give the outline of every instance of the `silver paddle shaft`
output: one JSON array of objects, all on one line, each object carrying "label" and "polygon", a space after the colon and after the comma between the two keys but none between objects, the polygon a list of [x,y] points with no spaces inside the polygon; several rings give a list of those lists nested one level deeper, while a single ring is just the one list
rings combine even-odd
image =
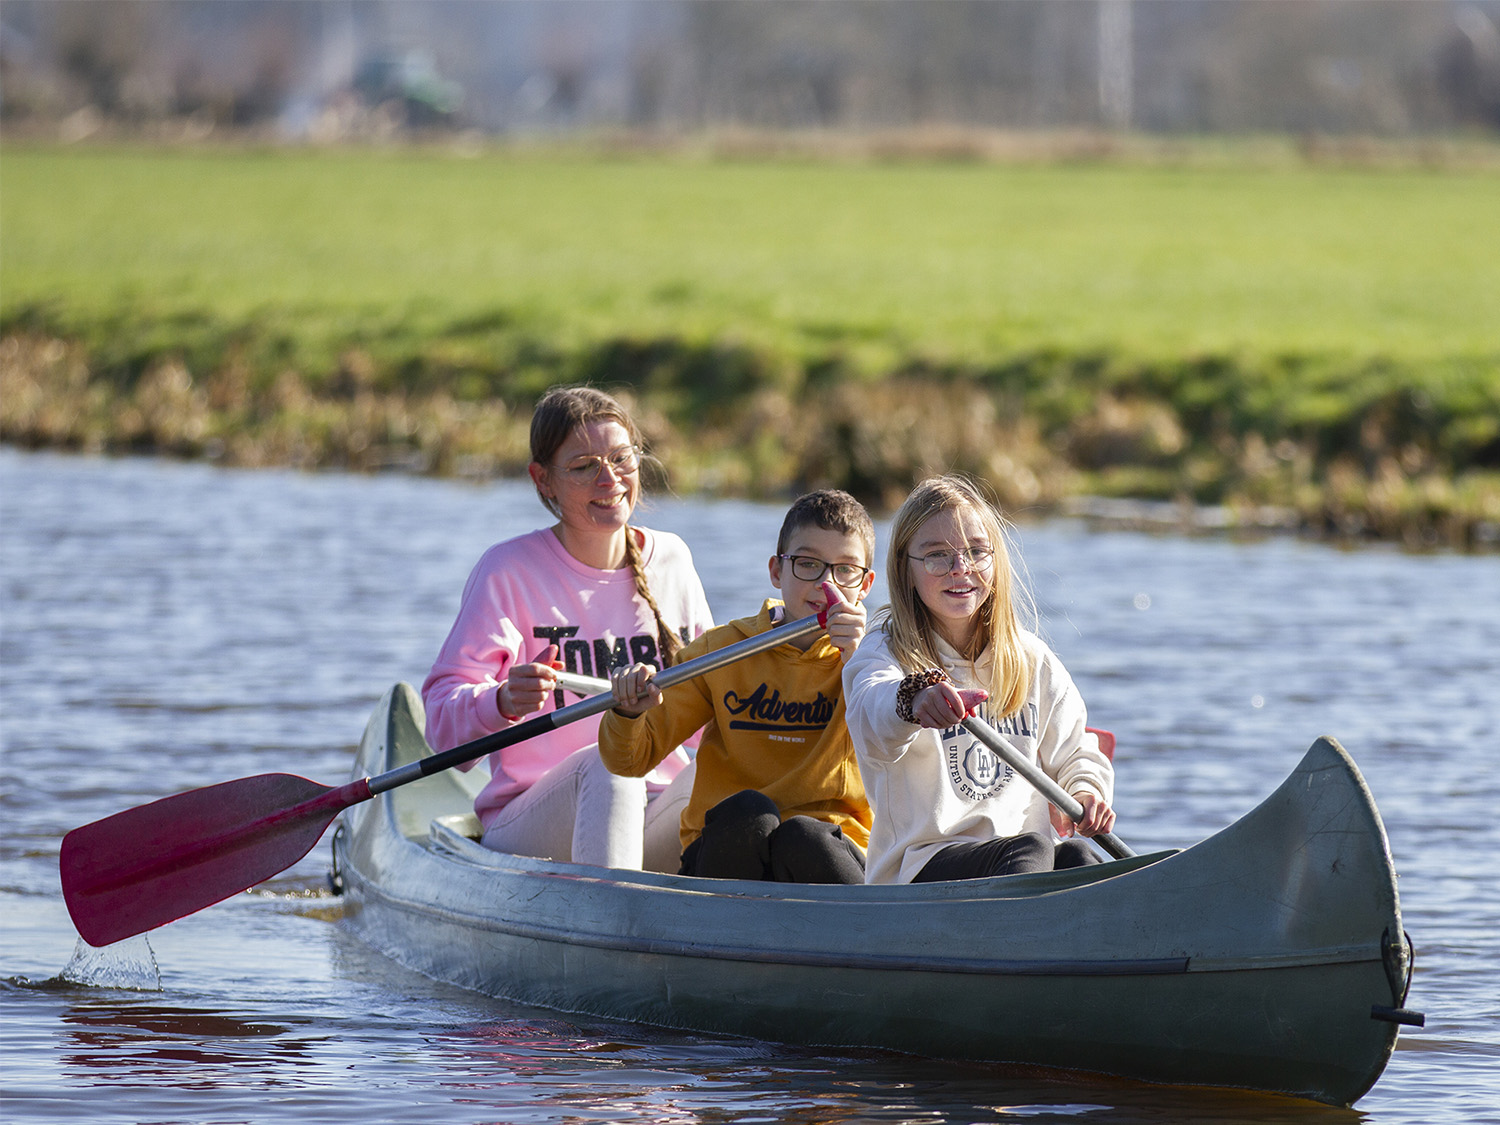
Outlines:
[{"label": "silver paddle shaft", "polygon": [[[1085,811],[1080,803],[1066,792],[1035,763],[1010,746],[988,723],[978,717],[966,717],[962,725],[1031,784],[1051,803],[1076,823],[1084,819]],[[1111,833],[1099,833],[1091,838],[1113,857],[1119,859],[1133,857],[1136,853]]]},{"label": "silver paddle shaft", "polygon": [[610,681],[563,670],[557,670],[555,676],[558,687],[586,696],[590,696],[612,691]]},{"label": "silver paddle shaft", "polygon": [[[372,796],[480,757],[579,720],[603,713],[615,704],[609,690],[556,710],[541,713],[532,718],[452,749],[428,756],[368,779]],[[663,690],[757,653],[822,632],[826,626],[826,612],[793,621],[670,668],[656,675],[653,682]]]}]

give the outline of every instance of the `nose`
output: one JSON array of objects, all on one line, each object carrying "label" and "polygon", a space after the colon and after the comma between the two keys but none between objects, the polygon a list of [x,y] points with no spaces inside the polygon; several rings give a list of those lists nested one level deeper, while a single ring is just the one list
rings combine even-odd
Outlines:
[{"label": "nose", "polygon": [[600,482],[601,477],[605,478],[606,484],[612,484],[618,481],[622,481],[628,476],[628,472],[612,464],[606,460],[600,459],[596,473],[595,480],[596,485]]}]

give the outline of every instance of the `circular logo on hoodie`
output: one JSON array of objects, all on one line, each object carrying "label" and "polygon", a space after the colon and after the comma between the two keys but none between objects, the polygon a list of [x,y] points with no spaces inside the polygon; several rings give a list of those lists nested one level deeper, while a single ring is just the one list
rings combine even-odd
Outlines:
[{"label": "circular logo on hoodie", "polygon": [[959,738],[946,744],[950,779],[957,791],[967,799],[976,801],[983,800],[993,795],[1009,781],[1014,772],[1001,758],[959,727]]}]

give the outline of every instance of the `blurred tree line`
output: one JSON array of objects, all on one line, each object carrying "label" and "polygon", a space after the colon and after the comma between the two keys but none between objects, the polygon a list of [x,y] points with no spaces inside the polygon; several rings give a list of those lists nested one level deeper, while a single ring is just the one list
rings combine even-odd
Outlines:
[{"label": "blurred tree line", "polygon": [[648,135],[730,128],[753,130],[1114,129],[1183,133],[1256,132],[1404,135],[1460,129],[1500,131],[1500,0],[869,0],[507,0],[70,0],[8,0],[0,11],[0,119],[8,130],[77,139],[111,127],[187,139],[244,128],[298,139],[337,140],[438,128],[503,134],[624,129]]}]

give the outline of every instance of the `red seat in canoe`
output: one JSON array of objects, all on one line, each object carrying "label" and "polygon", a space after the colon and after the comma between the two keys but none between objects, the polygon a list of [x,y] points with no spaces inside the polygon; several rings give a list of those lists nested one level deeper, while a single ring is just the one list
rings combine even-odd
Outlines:
[{"label": "red seat in canoe", "polygon": [[1097,736],[1101,750],[1113,762],[1116,740],[1115,735],[1110,731],[1098,728],[1088,727],[1087,731]]}]

